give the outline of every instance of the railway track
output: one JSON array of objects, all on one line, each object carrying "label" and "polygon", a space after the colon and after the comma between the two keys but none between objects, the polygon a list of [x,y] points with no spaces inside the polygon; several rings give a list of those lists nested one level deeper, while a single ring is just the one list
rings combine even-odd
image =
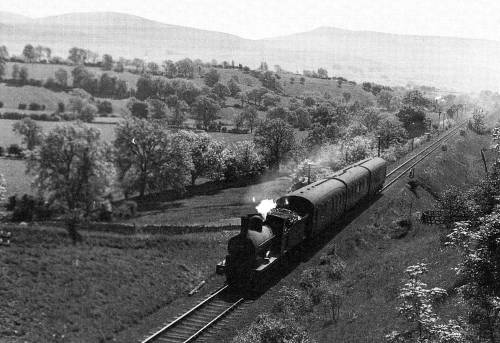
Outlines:
[{"label": "railway track", "polygon": [[186,343],[195,341],[216,324],[226,317],[230,313],[243,303],[245,299],[230,292],[228,284],[216,291],[186,312],[168,324],[141,341],[141,343],[150,343],[154,342],[171,343]]},{"label": "railway track", "polygon": [[447,133],[431,144],[421,151],[417,153],[411,157],[406,161],[393,169],[386,175],[386,182],[382,190],[383,191],[390,187],[394,183],[398,180],[403,176],[415,166],[435,151],[444,143],[450,139],[459,132],[459,131],[468,121],[464,121],[453,128]]}]

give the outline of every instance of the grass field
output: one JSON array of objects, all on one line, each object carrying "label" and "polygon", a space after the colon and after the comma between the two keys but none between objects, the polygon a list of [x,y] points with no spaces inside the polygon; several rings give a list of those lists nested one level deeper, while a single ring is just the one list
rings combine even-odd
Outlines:
[{"label": "grass field", "polygon": [[204,234],[153,238],[105,236],[84,236],[84,243],[76,246],[71,245],[65,233],[52,230],[20,228],[12,229],[13,239],[11,247],[2,247],[0,262],[2,276],[0,304],[0,337],[11,342],[56,342],[87,343],[111,341],[119,332],[175,300],[186,295],[198,283],[211,277],[214,273],[214,266],[224,254],[228,233]]},{"label": "grass field", "polygon": [[[68,84],[72,85],[72,77],[71,72],[74,68],[73,66],[61,65],[32,63],[17,63],[21,67],[26,67],[28,71],[28,78],[37,80],[46,81],[50,77],[54,78],[55,72],[59,69],[65,69],[68,73]],[[139,75],[133,74],[128,72],[118,73],[111,71],[103,71],[102,69],[94,67],[87,67],[88,70],[92,72],[97,76],[106,73],[111,76],[115,76],[127,82],[128,87],[135,87]],[[12,68],[15,63],[11,62],[7,62],[6,65],[5,77],[10,78],[12,74]]]},{"label": "grass field", "polygon": [[247,186],[233,187],[217,190],[204,192],[207,194],[190,196],[183,199],[172,201],[153,201],[141,203],[140,208],[141,212],[139,217],[128,220],[129,223],[134,223],[139,225],[146,224],[181,225],[216,225],[239,224],[241,216],[247,214],[256,212],[255,208],[262,199],[275,199],[287,192],[292,183],[289,177],[281,177],[276,179],[263,180],[262,182]]}]

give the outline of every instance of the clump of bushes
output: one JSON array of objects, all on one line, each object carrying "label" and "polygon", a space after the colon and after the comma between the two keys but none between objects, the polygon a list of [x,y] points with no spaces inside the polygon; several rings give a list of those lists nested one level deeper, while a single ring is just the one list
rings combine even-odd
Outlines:
[{"label": "clump of bushes", "polygon": [[17,144],[12,144],[8,146],[7,151],[8,155],[16,157],[23,157],[23,149]]},{"label": "clump of bushes", "polygon": [[32,111],[36,111],[45,110],[46,108],[46,106],[45,105],[41,105],[37,103],[33,102],[29,104],[28,109]]},{"label": "clump of bushes", "polygon": [[112,113],[113,109],[112,110],[112,105],[110,101],[105,100],[105,101],[100,102],[100,101],[97,102],[97,106],[98,112],[101,116],[104,116]]},{"label": "clump of bushes", "polygon": [[19,199],[16,195],[9,197],[6,209],[13,212],[12,214],[11,221],[16,222],[29,222],[35,220],[47,220],[51,218],[54,212],[53,208],[52,208],[41,198],[36,198],[33,196],[25,194],[21,197]]},{"label": "clump of bushes", "polygon": [[18,105],[18,109],[22,110],[26,110],[27,108],[27,104],[21,103]]}]

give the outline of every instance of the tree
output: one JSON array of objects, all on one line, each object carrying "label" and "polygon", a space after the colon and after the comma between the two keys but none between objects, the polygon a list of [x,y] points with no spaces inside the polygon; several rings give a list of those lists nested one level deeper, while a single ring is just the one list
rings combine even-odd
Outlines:
[{"label": "tree", "polygon": [[241,88],[239,87],[237,81],[234,79],[232,78],[228,81],[227,86],[228,88],[232,97],[237,97],[237,95],[241,92]]},{"label": "tree", "polygon": [[118,172],[118,179],[123,186],[125,192],[138,191],[142,198],[147,190],[161,191],[171,188],[180,192],[184,191],[185,184],[193,167],[190,155],[189,145],[181,135],[170,132],[164,121],[145,119],[130,117],[120,122],[115,129],[116,137],[114,141],[115,151],[115,162]]},{"label": "tree", "polygon": [[384,120],[380,122],[380,123],[376,132],[377,135],[381,137],[380,140],[382,148],[387,148],[394,144],[401,144],[404,142],[408,135],[406,131],[399,122],[396,122],[388,120]]},{"label": "tree", "polygon": [[258,113],[256,108],[252,106],[248,106],[243,109],[243,110],[241,114],[247,123],[251,133],[252,133],[258,118]]},{"label": "tree", "polygon": [[361,119],[360,122],[365,126],[367,130],[371,132],[375,130],[378,126],[381,120],[381,117],[379,113],[375,108],[371,107],[362,110],[360,115]]},{"label": "tree", "polygon": [[204,76],[204,81],[207,86],[212,87],[218,82],[219,82],[220,76],[219,72],[214,68],[211,68]]},{"label": "tree", "polygon": [[408,91],[404,96],[402,100],[402,104],[407,106],[414,107],[426,107],[430,105],[431,101],[427,98],[424,97],[422,93],[418,90],[411,90],[413,91]]},{"label": "tree", "polygon": [[105,70],[112,70],[113,66],[113,60],[112,56],[108,54],[104,54],[102,58],[102,69]]},{"label": "tree", "polygon": [[177,69],[177,73],[178,77],[180,77],[188,79],[192,79],[194,76],[194,64],[191,59],[187,58],[184,59],[176,62],[175,64]]},{"label": "tree", "polygon": [[217,114],[220,109],[219,105],[215,101],[208,97],[203,95],[197,97],[196,100],[191,109],[194,117],[198,123],[202,124],[206,130],[214,120],[217,119]]},{"label": "tree", "polygon": [[19,74],[19,80],[21,83],[22,84],[26,84],[28,80],[29,76],[28,70],[27,67],[23,66],[24,67],[21,67]]},{"label": "tree", "polygon": [[0,46],[0,60],[7,60],[9,57],[9,55],[7,47],[5,45],[1,45],[3,46]]},{"label": "tree", "polygon": [[66,88],[68,85],[68,74],[67,70],[63,68],[59,68],[55,73],[55,78],[57,82],[61,87]]},{"label": "tree", "polygon": [[154,62],[149,62],[147,65],[148,71],[155,75],[158,75],[160,71],[160,68],[158,64]]},{"label": "tree", "polygon": [[174,62],[170,60],[167,60],[163,62],[163,67],[165,72],[165,76],[168,78],[173,78],[177,76],[177,67],[175,63]]},{"label": "tree", "polygon": [[125,69],[124,64],[122,61],[118,61],[115,66],[114,71],[118,73],[123,73]]},{"label": "tree", "polygon": [[88,52],[85,50],[80,48],[74,47],[69,50],[69,54],[68,59],[77,65],[81,65],[84,64],[88,57]]},{"label": "tree", "polygon": [[235,180],[241,177],[254,177],[262,173],[264,167],[262,157],[258,154],[254,143],[250,141],[241,141],[232,144],[226,153],[224,162],[225,166],[224,175],[226,180],[229,181]]},{"label": "tree", "polygon": [[211,138],[208,134],[204,133],[197,134],[191,131],[180,131],[179,134],[188,146],[193,167],[190,169],[191,185],[194,185],[197,179],[202,176],[206,176],[218,180],[222,177],[224,167],[224,163],[222,154],[224,147],[221,143]]},{"label": "tree", "polygon": [[27,149],[31,151],[37,146],[41,144],[43,139],[42,127],[35,122],[35,121],[30,118],[25,118],[20,121],[15,122],[13,125],[13,131],[17,134],[23,136],[23,144],[26,144]]},{"label": "tree", "polygon": [[[58,126],[48,133],[37,150],[30,156],[27,162],[27,172],[35,176],[33,186],[50,201],[63,207],[67,212],[82,211],[84,216],[88,216],[93,208],[95,202],[101,200],[103,195],[108,192],[113,172],[112,164],[110,162],[110,146],[100,139],[100,131],[80,123],[74,125]],[[67,228],[74,229],[74,225]]]},{"label": "tree", "polygon": [[34,62],[36,59],[36,53],[35,49],[31,44],[27,44],[24,48],[22,53],[26,61],[30,63]]},{"label": "tree", "polygon": [[380,92],[377,97],[377,104],[381,106],[388,110],[393,110],[392,106],[391,105],[391,101],[393,97],[392,93],[388,91],[384,90]]},{"label": "tree", "polygon": [[463,222],[457,223],[452,233],[448,235],[451,245],[457,247],[461,254],[461,258],[458,268],[458,276],[463,282],[460,288],[460,294],[468,306],[468,320],[479,337],[493,343],[497,341],[500,330],[500,261],[499,257],[500,251],[500,213],[496,210],[492,213],[484,217],[479,221]]},{"label": "tree", "polygon": [[94,120],[96,113],[97,115],[98,110],[96,106],[88,102],[85,102],[82,107],[80,111],[79,120],[80,118],[83,122],[90,123]]},{"label": "tree", "polygon": [[182,126],[186,118],[185,112],[189,110],[189,107],[185,101],[181,100],[175,95],[171,95],[167,97],[166,102],[167,106],[172,110],[172,114],[169,118],[169,123],[176,126]]},{"label": "tree", "polygon": [[421,135],[425,132],[426,128],[425,123],[426,115],[424,111],[420,107],[404,106],[396,115],[407,131],[411,137],[416,137]]},{"label": "tree", "polygon": [[344,100],[345,104],[348,104],[352,96],[351,93],[347,92],[344,92],[343,91],[342,96]]},{"label": "tree", "polygon": [[6,68],[6,64],[4,60],[0,58],[0,80],[2,80],[5,75]]},{"label": "tree", "polygon": [[157,99],[147,99],[146,102],[148,107],[147,111],[149,116],[154,119],[165,119],[166,117],[167,106],[166,106],[165,102],[162,101]]},{"label": "tree", "polygon": [[478,112],[476,111],[473,115],[472,122],[470,122],[471,129],[475,132],[479,134],[483,134],[486,132],[485,119],[484,121],[485,116],[481,113],[483,112]]},{"label": "tree", "polygon": [[80,114],[84,104],[84,99],[83,99],[79,96],[74,96],[69,99],[69,109],[75,114]]},{"label": "tree", "polygon": [[307,97],[303,100],[304,105],[307,107],[311,107],[315,105],[316,103],[315,99],[312,97],[309,96]]},{"label": "tree", "polygon": [[289,112],[284,108],[282,107],[277,107],[268,111],[266,117],[269,119],[278,119],[287,120]]},{"label": "tree", "polygon": [[139,118],[145,119],[148,118],[149,114],[148,105],[146,102],[139,101],[135,98],[131,98],[127,104],[127,107],[132,115],[133,116]]},{"label": "tree", "polygon": [[278,93],[282,92],[283,88],[281,84],[277,78],[277,75],[270,71],[266,71],[261,75],[260,80],[265,88],[269,89]]},{"label": "tree", "polygon": [[319,77],[319,78],[326,79],[328,78],[328,72],[327,70],[323,68],[319,68],[317,72],[317,73]]},{"label": "tree", "polygon": [[311,125],[311,119],[310,115],[308,111],[300,107],[295,110],[295,114],[297,118],[297,124],[299,129],[302,130],[309,128]]},{"label": "tree", "polygon": [[230,95],[230,92],[228,88],[223,84],[219,82],[218,82],[213,86],[212,91],[216,96],[224,102],[225,98]]},{"label": "tree", "polygon": [[253,101],[254,105],[260,106],[263,97],[268,91],[266,88],[262,87],[260,88],[254,88],[244,93],[246,93],[246,97],[249,101]]},{"label": "tree", "polygon": [[267,93],[263,95],[262,99],[263,105],[267,107],[272,106],[276,106],[281,100],[281,98],[277,95],[271,93]]},{"label": "tree", "polygon": [[14,64],[12,68],[12,78],[13,80],[17,80],[19,79],[20,69],[19,65],[18,64]]},{"label": "tree", "polygon": [[244,126],[245,122],[245,118],[243,114],[244,113],[238,113],[240,114],[236,114],[233,118],[233,122],[236,129],[236,130],[240,131],[243,126]]},{"label": "tree", "polygon": [[278,170],[280,163],[284,161],[289,156],[287,156],[295,147],[295,140],[293,128],[286,122],[280,119],[276,119],[272,120],[266,120],[257,127],[254,138],[255,145],[260,149],[269,167],[274,170]]}]

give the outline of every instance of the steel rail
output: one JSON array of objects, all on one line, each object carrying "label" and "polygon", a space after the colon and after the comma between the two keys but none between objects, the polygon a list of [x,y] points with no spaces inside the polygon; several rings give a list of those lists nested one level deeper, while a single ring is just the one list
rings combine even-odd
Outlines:
[{"label": "steel rail", "polygon": [[[205,305],[229,288],[229,285],[225,285],[220,288],[214,292],[202,301],[180,316],[168,324],[141,341],[141,343],[149,343],[154,341],[159,338],[163,335],[170,329],[176,325],[180,323],[189,316],[198,311],[201,307]],[[221,316],[219,315],[217,318]]]}]

